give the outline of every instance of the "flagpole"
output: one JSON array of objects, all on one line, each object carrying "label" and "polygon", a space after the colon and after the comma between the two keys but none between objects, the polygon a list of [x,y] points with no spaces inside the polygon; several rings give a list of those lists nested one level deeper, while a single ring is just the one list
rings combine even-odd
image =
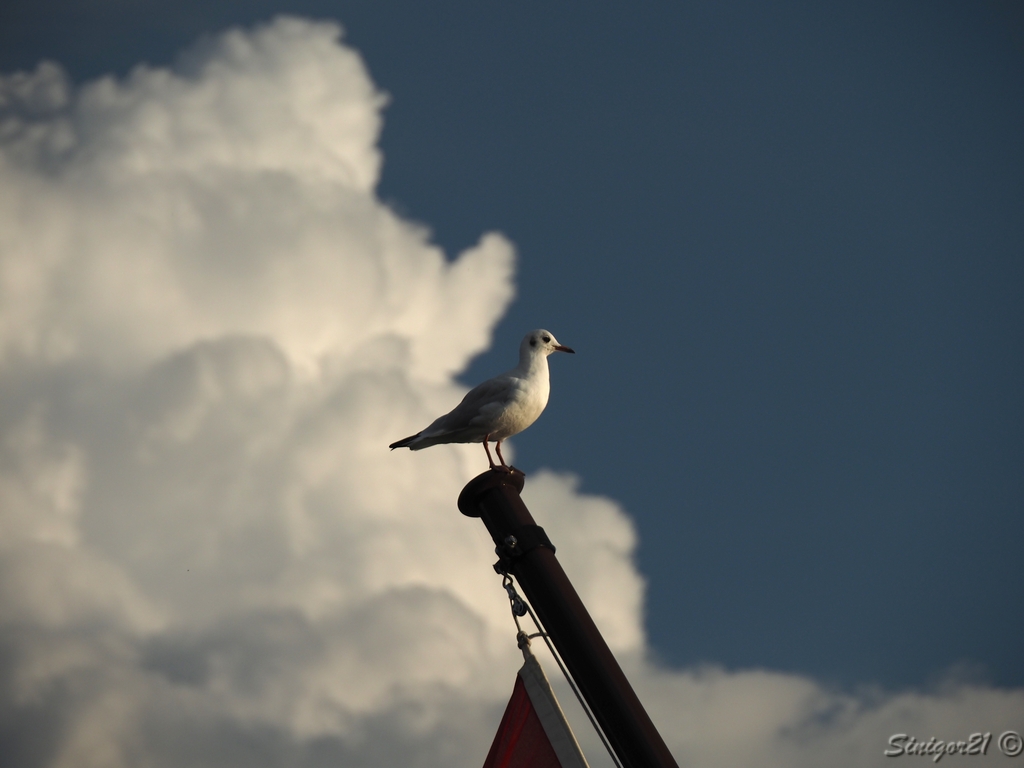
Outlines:
[{"label": "flagpole", "polygon": [[464,515],[481,518],[496,545],[500,567],[515,576],[619,759],[625,768],[679,768],[555,556],[555,549],[520,497],[524,484],[524,475],[518,471],[489,470],[470,481],[459,496],[458,507]]}]

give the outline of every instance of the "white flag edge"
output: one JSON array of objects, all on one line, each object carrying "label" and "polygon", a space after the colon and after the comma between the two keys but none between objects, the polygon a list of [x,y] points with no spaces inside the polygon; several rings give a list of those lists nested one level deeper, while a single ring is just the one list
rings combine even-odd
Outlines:
[{"label": "white flag edge", "polygon": [[537,659],[528,648],[523,648],[525,663],[518,673],[545,732],[562,767],[563,768],[589,768],[588,764],[551,687],[549,682]]}]

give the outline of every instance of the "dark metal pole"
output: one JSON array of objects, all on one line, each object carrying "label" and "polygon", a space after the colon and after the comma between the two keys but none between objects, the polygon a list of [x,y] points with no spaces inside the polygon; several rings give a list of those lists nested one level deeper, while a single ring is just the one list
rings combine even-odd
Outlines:
[{"label": "dark metal pole", "polygon": [[679,768],[555,556],[554,547],[520,498],[525,476],[520,471],[507,472],[491,470],[475,478],[463,490],[458,499],[459,511],[468,516],[481,518],[495,543],[500,565],[515,577],[540,619],[622,764],[627,768]]}]

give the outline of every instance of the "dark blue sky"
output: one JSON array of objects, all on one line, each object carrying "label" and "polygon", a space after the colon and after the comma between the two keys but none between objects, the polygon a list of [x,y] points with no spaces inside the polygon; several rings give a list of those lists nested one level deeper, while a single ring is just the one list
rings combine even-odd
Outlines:
[{"label": "dark blue sky", "polygon": [[1024,685],[1024,554],[1024,12],[1020,3],[689,4],[398,2],[167,2],[8,0],[0,12],[0,70],[31,69],[41,57],[60,61],[78,82],[109,72],[122,75],[140,60],[163,66],[199,36],[289,13],[339,20],[391,102],[386,113],[382,197],[404,214],[427,224],[451,255],[491,228],[505,232],[519,248],[518,300],[498,329],[496,344],[463,377],[469,384],[511,366],[523,331],[544,325],[579,354],[554,361],[552,405],[534,428],[513,440],[526,472],[545,466],[578,473],[586,490],[613,496],[633,514],[641,534],[640,567],[649,580],[648,626],[656,652],[673,665],[711,662],[805,672],[841,684],[921,685],[956,664],[998,685]]}]

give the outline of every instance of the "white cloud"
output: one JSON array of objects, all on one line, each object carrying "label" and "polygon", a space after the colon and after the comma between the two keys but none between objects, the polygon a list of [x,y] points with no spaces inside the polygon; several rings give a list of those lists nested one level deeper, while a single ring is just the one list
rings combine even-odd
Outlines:
[{"label": "white cloud", "polygon": [[[479,446],[440,446],[421,453],[387,452],[387,443],[420,427],[461,395],[451,377],[482,349],[513,294],[511,245],[494,233],[450,263],[423,228],[403,220],[375,198],[382,98],[334,25],[283,19],[254,30],[231,32],[190,52],[176,70],[140,68],[123,81],[106,79],[74,89],[54,64],[0,79],[0,724],[0,749],[16,766],[349,765],[473,766],[481,763],[511,686],[518,655],[489,540],[478,522],[458,515],[454,499],[484,461]],[[644,661],[641,579],[631,560],[636,533],[616,503],[580,494],[575,478],[545,472],[529,478],[525,498],[558,547],[560,557],[681,760],[696,765],[861,765],[881,758],[890,731],[948,738],[1021,720],[1023,694],[969,686],[902,695],[838,693],[804,678],[766,672],[666,671]]]}]

